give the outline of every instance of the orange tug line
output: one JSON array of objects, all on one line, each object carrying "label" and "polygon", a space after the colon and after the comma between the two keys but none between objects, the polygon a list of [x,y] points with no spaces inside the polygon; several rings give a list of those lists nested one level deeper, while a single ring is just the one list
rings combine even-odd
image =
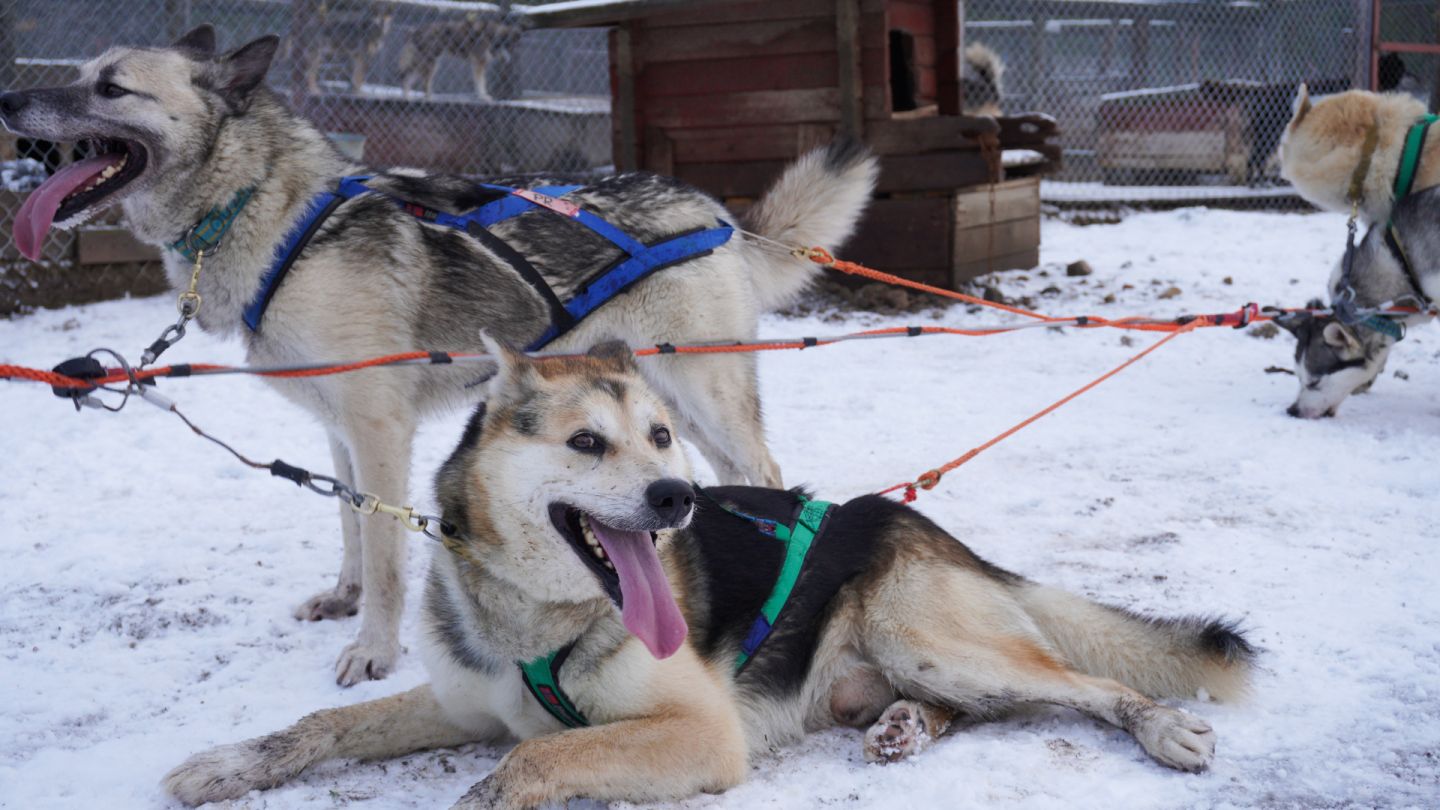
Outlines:
[{"label": "orange tug line", "polygon": [[[1059,318],[906,279],[852,262],[837,260],[823,248],[796,249],[795,254],[833,270],[1005,312],[1043,322],[1086,328],[1104,327],[1168,333],[1164,337],[1106,373],[966,453],[911,480],[878,491],[881,495],[903,490],[903,502],[915,501],[919,490],[933,489],[944,475],[1131,366],[1176,337],[1202,327],[1236,326],[1273,320],[1256,309],[1228,315],[1195,317],[1187,322],[1156,322],[1152,319],[1133,317],[1112,320],[1098,317]],[[33,380],[59,388],[92,389],[97,386],[177,375],[173,365],[131,371],[131,375],[118,369],[99,379],[79,379],[40,369],[0,364],[0,378]],[[817,341],[788,341],[739,345],[647,347],[633,351],[637,357],[665,354],[707,354],[802,349],[836,342],[822,339]],[[262,377],[293,378],[329,375],[429,357],[432,352],[416,351],[309,369],[254,372]],[[920,333],[987,337],[1005,330],[975,330],[947,327],[918,327]],[[895,327],[861,331],[859,335],[913,333],[913,327]],[[214,364],[189,364],[185,372],[226,370],[232,367]]]}]

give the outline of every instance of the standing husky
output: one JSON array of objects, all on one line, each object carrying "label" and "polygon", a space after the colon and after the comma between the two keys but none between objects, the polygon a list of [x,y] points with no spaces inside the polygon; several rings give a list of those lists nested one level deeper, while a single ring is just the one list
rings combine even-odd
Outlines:
[{"label": "standing husky", "polygon": [[[1440,187],[1404,197],[1394,208],[1388,227],[1393,229],[1388,240],[1386,223],[1372,226],[1356,250],[1351,282],[1357,308],[1372,309],[1394,304],[1426,310],[1440,298]],[[1286,411],[1292,416],[1310,419],[1333,416],[1346,397],[1369,389],[1385,365],[1396,338],[1364,322],[1346,326],[1332,315],[1318,316],[1303,314],[1281,318],[1276,321],[1296,335],[1296,374],[1301,384],[1298,398]],[[1341,294],[1342,266],[1337,263],[1330,284],[1332,302]],[[1425,313],[1404,318],[1407,326],[1429,319]],[[1317,300],[1310,303],[1312,310],[1324,305]]]},{"label": "standing husky", "polygon": [[[1368,223],[1385,222],[1393,206],[1395,182],[1408,129],[1427,111],[1424,103],[1408,95],[1352,90],[1311,102],[1307,86],[1301,83],[1294,101],[1292,118],[1282,137],[1280,151],[1282,177],[1292,182],[1302,197],[1321,208],[1338,212],[1350,212],[1350,187],[1357,173],[1363,168],[1359,212]],[[1440,184],[1440,132],[1432,125],[1413,186],[1415,192]],[[1367,157],[1367,142],[1373,130],[1375,139]]]},{"label": "standing husky", "polygon": [[509,60],[522,32],[520,18],[510,15],[483,15],[472,13],[462,20],[438,22],[420,26],[409,32],[399,58],[403,92],[408,98],[415,87],[423,85],[423,94],[432,98],[435,94],[434,86],[441,58],[448,55],[463,59],[470,64],[475,95],[482,100],[490,100],[486,70],[492,62]]},{"label": "standing husky", "polygon": [[[1197,772],[1212,760],[1216,737],[1203,719],[1156,703],[1148,695],[1235,697],[1245,689],[1253,651],[1232,625],[1215,620],[1151,618],[1096,604],[994,567],[915,510],[879,496],[865,496],[825,510],[799,491],[735,487],[695,491],[675,423],[623,345],[610,343],[581,356],[534,361],[495,344],[489,349],[502,359],[488,396],[436,478],[443,513],[456,532],[433,560],[425,598],[421,646],[431,683],[387,698],[311,714],[284,731],[194,755],[164,778],[169,792],[188,804],[229,799],[286,782],[317,762],[337,758],[383,758],[474,741],[522,740],[455,808],[526,808],[581,796],[604,800],[664,800],[728,788],[744,780],[748,760],[818,729],[839,725],[865,728],[865,758],[876,763],[903,759],[959,721],[995,716],[1015,704],[1048,703],[1072,707],[1130,732],[1154,759],[1173,768]],[[550,684],[529,690],[518,663],[542,660]],[[795,576],[787,577],[802,522],[815,530]],[[795,584],[777,612],[766,613],[778,579]],[[538,701],[567,706],[567,724]]]},{"label": "standing husky", "polygon": [[[29,196],[16,218],[15,237],[21,251],[34,258],[53,222],[69,228],[118,202],[137,237],[159,247],[189,239],[199,222],[228,211],[228,231],[199,274],[200,327],[244,340],[250,362],[263,365],[304,363],[417,350],[474,351],[482,329],[525,346],[550,328],[552,308],[499,250],[525,257],[558,297],[568,297],[621,254],[614,244],[566,217],[536,207],[477,234],[432,225],[394,204],[396,197],[444,213],[471,210],[483,194],[469,179],[408,172],[380,173],[368,184],[373,191],[345,201],[323,223],[275,291],[256,330],[242,323],[287,232],[299,222],[317,193],[335,190],[340,178],[366,172],[340,155],[318,129],[289,112],[263,82],[279,39],[270,35],[217,56],[213,29],[202,25],[169,48],[115,48],[83,65],[74,85],[0,95],[0,118],[15,133],[58,141],[91,139],[98,155],[65,168]],[[760,311],[790,300],[820,271],[809,261],[763,249],[738,235],[709,253],[657,272],[595,312],[553,344],[556,350],[614,337],[634,344],[754,338]],[[460,400],[475,374],[451,367],[371,370],[327,377],[271,381],[282,394],[312,412],[328,429],[337,478],[388,500],[407,496],[412,436],[423,413]],[[644,370],[723,482],[779,485],[781,476],[765,445],[753,357],[732,354],[649,363]],[[296,617],[313,620],[353,616],[365,594],[359,637],[338,658],[336,680],[346,685],[387,675],[400,653],[398,630],[404,591],[402,527],[387,516],[360,517],[342,505],[344,556],[337,585],[300,604]],[[748,228],[782,243],[835,246],[850,233],[870,196],[877,170],[874,158],[853,142],[810,153],[788,169],[750,217]],[[636,172],[600,180],[564,198],[643,242],[712,227],[728,213],[715,199],[674,180]],[[192,263],[167,250],[164,266],[173,284],[182,289],[191,281]]]}]

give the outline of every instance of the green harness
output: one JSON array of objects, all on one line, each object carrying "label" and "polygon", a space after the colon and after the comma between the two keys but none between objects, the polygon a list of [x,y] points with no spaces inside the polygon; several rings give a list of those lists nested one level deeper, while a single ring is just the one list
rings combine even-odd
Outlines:
[{"label": "green harness", "polygon": [[1408,131],[1394,188],[1396,201],[1408,195],[1412,189],[1429,126],[1439,120],[1440,116],[1428,114],[1418,118]]},{"label": "green harness", "polygon": [[[737,672],[743,669],[754,656],[770,633],[789,599],[804,567],[810,549],[834,503],[798,497],[802,506],[794,524],[789,526],[728,509],[733,514],[751,521],[762,533],[771,535],[785,544],[785,555],[778,577],[745,639],[734,665]],[[525,686],[540,705],[566,728],[588,727],[589,722],[563,691],[559,683],[559,670],[576,643],[572,642],[560,649],[528,662],[517,662]]]}]

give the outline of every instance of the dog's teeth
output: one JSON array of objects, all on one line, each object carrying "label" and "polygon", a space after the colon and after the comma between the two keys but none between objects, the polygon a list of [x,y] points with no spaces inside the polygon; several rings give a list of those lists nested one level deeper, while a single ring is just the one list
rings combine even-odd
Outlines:
[{"label": "dog's teeth", "polygon": [[614,571],[615,569],[613,563],[607,559],[603,561],[603,563],[607,569]]}]

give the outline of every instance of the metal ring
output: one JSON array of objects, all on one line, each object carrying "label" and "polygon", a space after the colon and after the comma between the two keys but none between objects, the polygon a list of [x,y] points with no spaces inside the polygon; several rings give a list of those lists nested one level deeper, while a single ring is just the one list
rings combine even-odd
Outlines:
[{"label": "metal ring", "polygon": [[184,240],[185,245],[192,253],[196,254],[203,253],[208,258],[212,258],[220,253],[223,242],[223,237],[210,245],[201,245],[198,248],[193,240],[199,238],[193,229],[186,233]]}]

